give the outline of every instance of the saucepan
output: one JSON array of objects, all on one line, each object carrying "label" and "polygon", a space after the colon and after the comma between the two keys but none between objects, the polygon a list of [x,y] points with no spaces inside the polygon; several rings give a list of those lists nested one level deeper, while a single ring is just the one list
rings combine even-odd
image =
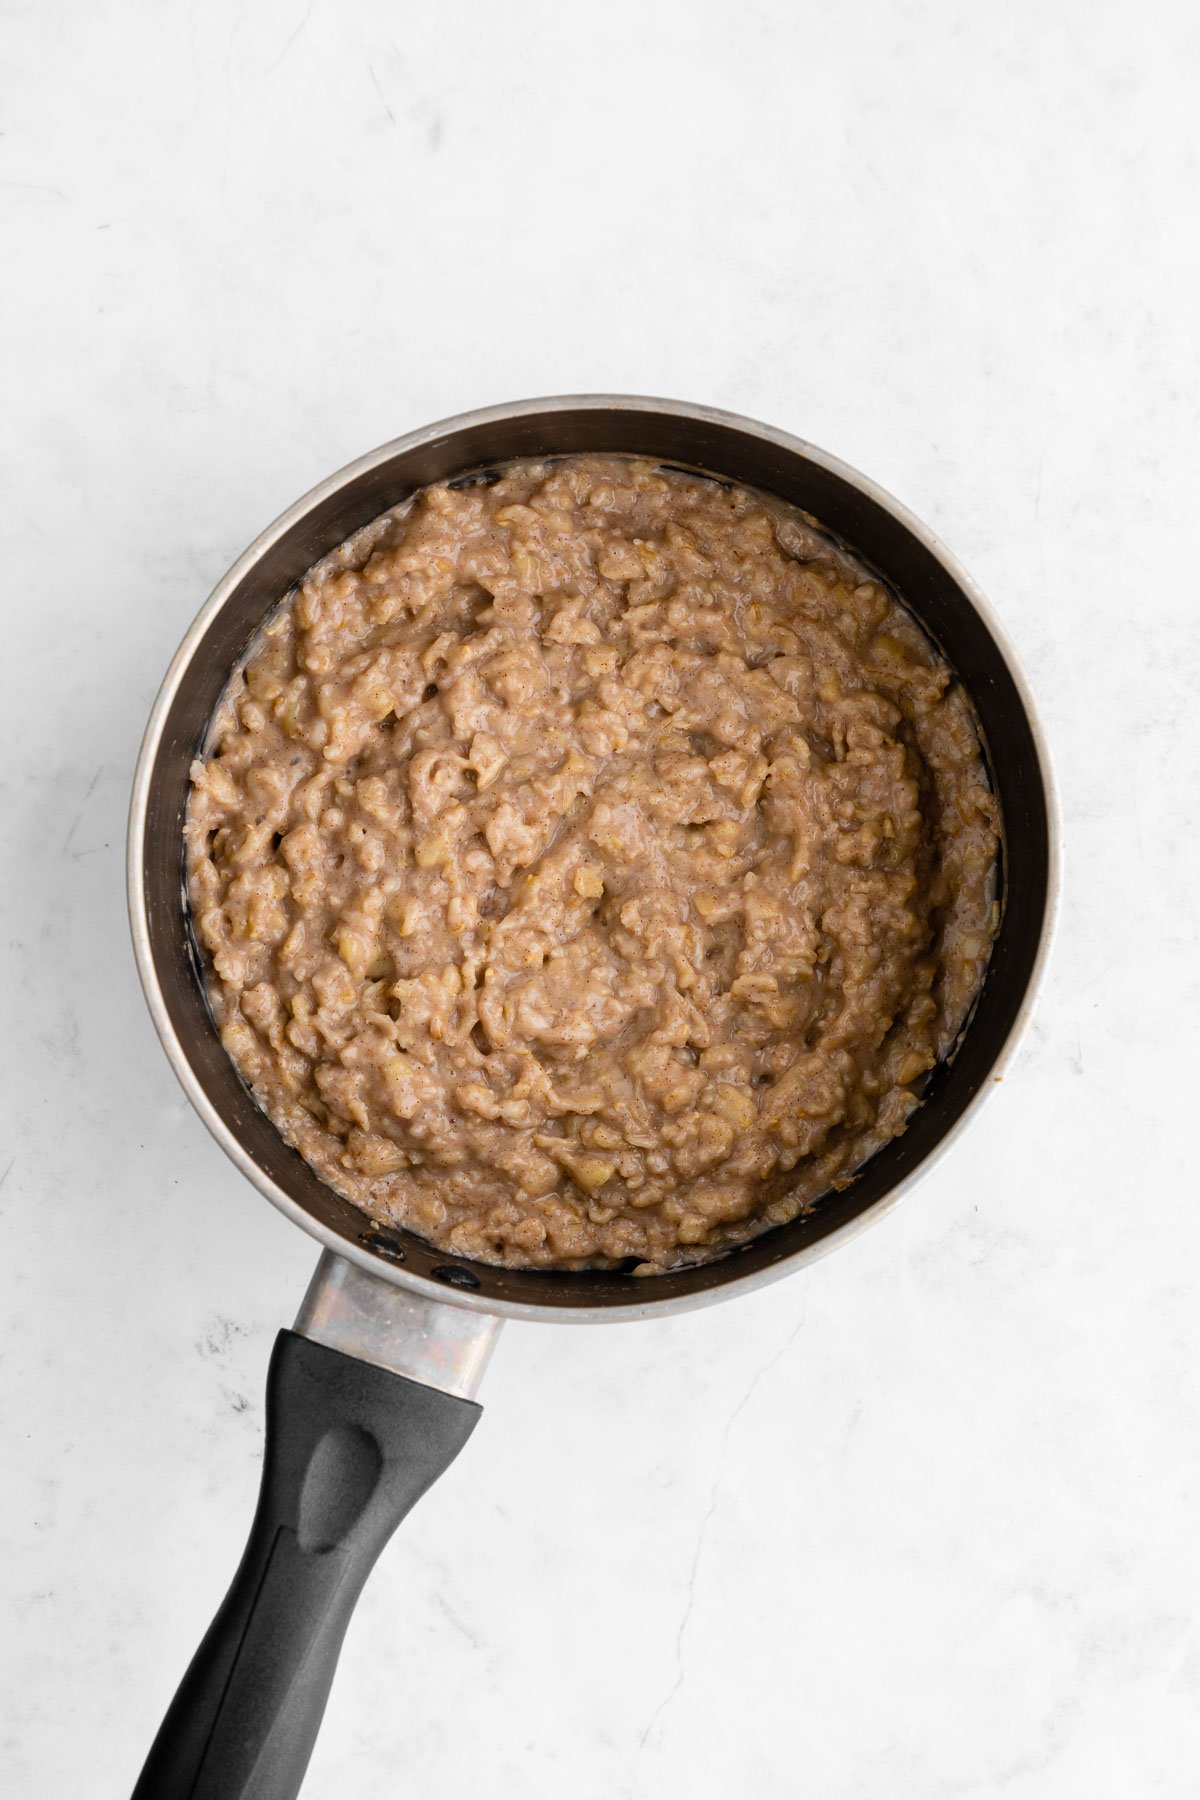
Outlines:
[{"label": "saucepan", "polygon": [[[504,1317],[553,1323],[648,1320],[744,1293],[797,1270],[891,1208],[953,1143],[997,1078],[1027,1019],[1046,956],[1057,891],[1057,834],[1052,775],[1028,690],[1003,632],[970,578],[930,531],[871,481],[813,446],[769,427],[706,407],[641,398],[583,395],[494,407],[449,419],[385,445],[322,483],[266,529],[220,582],[186,635],[155,701],[135,777],[128,842],[129,903],[136,960],[158,1036],[189,1099],[223,1149],[260,1192],[323,1247],[294,1329],[279,1332],[268,1374],[265,1460],[258,1506],[240,1568],[167,1713],[135,1791],[140,1800],[282,1800],[299,1792],[347,1624],[366,1575],[398,1522],[463,1447],[480,1414],[474,1397]],[[847,1189],[719,1260],[650,1277],[615,1271],[547,1272],[499,1268],[454,1258],[403,1230],[381,1229],[322,1182],[260,1112],[217,1038],[184,897],[183,827],[190,766],[232,671],[269,611],[312,565],[350,534],[424,484],[466,476],[511,459],[591,452],[628,453],[757,488],[805,510],[905,599],[973,699],[1003,823],[1000,923],[984,986],[954,1052],[934,1072],[906,1131],[873,1157]]]}]

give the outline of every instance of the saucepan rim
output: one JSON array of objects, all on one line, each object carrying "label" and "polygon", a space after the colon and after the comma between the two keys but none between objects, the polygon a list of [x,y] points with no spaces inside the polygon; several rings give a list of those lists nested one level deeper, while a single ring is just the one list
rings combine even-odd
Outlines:
[{"label": "saucepan rim", "polygon": [[[136,965],[154,1026],[174,1072],[196,1113],[233,1163],[274,1206],[327,1249],[380,1278],[441,1303],[503,1318],[585,1323],[659,1317],[690,1310],[762,1287],[836,1248],[890,1212],[945,1156],[972,1122],[1023,1038],[1045,974],[1059,911],[1061,842],[1059,801],[1052,762],[1035,701],[1009,638],[977,584],[932,530],[876,482],[828,452],[785,431],[730,412],[686,402],[631,395],[586,394],[537,398],[478,409],[437,421],[376,448],[324,479],[286,509],[254,540],[218,582],[187,631],[170,664],[152,708],[137,763],[130,806],[126,862],[129,915]],[[921,1161],[857,1214],[767,1266],[739,1274],[736,1256],[729,1259],[729,1275],[693,1292],[654,1298],[654,1276],[639,1280],[646,1299],[602,1305],[515,1300],[443,1286],[405,1266],[388,1261],[311,1214],[262,1168],[208,1095],[171,1020],[154,954],[147,902],[145,839],[155,768],[167,717],[213,620],[262,558],[309,514],[389,460],[447,436],[482,426],[595,409],[732,429],[818,466],[874,503],[923,546],[970,603],[1005,665],[1026,717],[1037,760],[1047,830],[1047,883],[1039,937],[1021,1001],[984,1081]]]}]

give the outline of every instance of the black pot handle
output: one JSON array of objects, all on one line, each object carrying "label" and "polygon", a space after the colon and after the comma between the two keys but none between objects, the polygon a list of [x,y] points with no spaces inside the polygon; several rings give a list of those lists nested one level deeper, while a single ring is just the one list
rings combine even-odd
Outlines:
[{"label": "black pot handle", "polygon": [[264,1468],[255,1519],[238,1572],[166,1714],[136,1787],[133,1800],[295,1800],[308,1765],[351,1612],[376,1558],[398,1523],[458,1454],[481,1414],[476,1402],[442,1392],[284,1329],[276,1340],[268,1377]]}]

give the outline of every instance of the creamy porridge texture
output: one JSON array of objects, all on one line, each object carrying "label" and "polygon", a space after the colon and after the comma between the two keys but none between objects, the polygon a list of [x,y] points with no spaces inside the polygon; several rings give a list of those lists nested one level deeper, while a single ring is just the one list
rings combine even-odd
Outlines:
[{"label": "creamy porridge texture", "polygon": [[328,1183],[378,1221],[400,1224],[462,1257],[522,1266],[639,1265],[647,1272],[714,1255],[807,1208],[905,1126],[926,1074],[952,1045],[980,986],[994,930],[998,817],[966,698],[897,600],[797,514],[747,491],[626,458],[577,458],[519,465],[420,493],[327,557],[271,617],[218,711],[205,760],[195,763],[187,826],[189,894],[223,1041],[266,1113]]}]

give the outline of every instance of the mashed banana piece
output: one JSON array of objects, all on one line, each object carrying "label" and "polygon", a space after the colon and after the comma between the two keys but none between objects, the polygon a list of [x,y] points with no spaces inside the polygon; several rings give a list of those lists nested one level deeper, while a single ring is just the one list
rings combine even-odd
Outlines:
[{"label": "mashed banana piece", "polygon": [[906,1125],[925,1075],[952,1044],[980,987],[993,933],[998,817],[967,700],[904,609],[801,516],[743,489],[619,457],[525,463],[423,491],[327,557],[271,617],[217,711],[206,758],[195,763],[187,827],[188,889],[223,1042],[265,1112],[326,1182],[379,1222],[400,1224],[461,1257],[519,1266],[642,1265],[649,1271],[709,1257],[807,1209]]}]

